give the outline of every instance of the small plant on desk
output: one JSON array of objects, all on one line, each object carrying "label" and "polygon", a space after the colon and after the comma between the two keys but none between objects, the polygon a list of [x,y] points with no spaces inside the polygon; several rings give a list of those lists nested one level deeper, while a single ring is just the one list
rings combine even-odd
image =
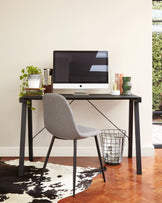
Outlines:
[{"label": "small plant on desk", "polygon": [[[21,75],[19,76],[20,80],[23,83],[20,86],[20,90],[19,97],[23,97],[23,96],[27,95],[26,89],[30,88],[29,87],[29,80],[32,75],[36,75],[39,76],[39,86],[34,87],[33,85],[32,88],[38,88],[40,92],[42,89],[40,87],[40,82],[42,71],[40,68],[32,66],[27,66],[27,67],[22,69],[21,71]],[[27,102],[28,106],[30,106],[32,110],[36,109],[32,107],[30,101],[29,101]]]}]

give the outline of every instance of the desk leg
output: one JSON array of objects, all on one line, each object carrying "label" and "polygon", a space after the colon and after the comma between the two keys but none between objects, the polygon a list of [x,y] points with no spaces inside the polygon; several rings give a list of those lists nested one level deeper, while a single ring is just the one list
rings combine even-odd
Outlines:
[{"label": "desk leg", "polygon": [[140,137],[140,129],[139,114],[139,102],[134,101],[136,102],[134,102],[135,108],[135,131],[136,147],[136,157],[137,173],[138,175],[142,174],[141,158],[141,152]]},{"label": "desk leg", "polygon": [[19,169],[18,174],[19,176],[23,176],[24,172],[24,159],[25,145],[25,141],[26,125],[26,108],[27,104],[26,101],[23,101],[22,104],[21,122],[21,127],[20,142],[20,147],[19,162]]},{"label": "desk leg", "polygon": [[33,161],[33,140],[32,125],[32,110],[31,109],[32,103],[31,99],[30,102],[30,106],[28,108],[28,137],[29,151],[29,161]]},{"label": "desk leg", "polygon": [[132,158],[132,151],[133,137],[133,102],[131,99],[129,102],[129,130],[128,134],[129,138],[128,143],[128,158]]}]

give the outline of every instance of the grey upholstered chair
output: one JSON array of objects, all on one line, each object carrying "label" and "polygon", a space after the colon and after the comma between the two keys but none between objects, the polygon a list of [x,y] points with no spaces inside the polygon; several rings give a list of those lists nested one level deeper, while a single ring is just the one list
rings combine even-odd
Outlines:
[{"label": "grey upholstered chair", "polygon": [[95,140],[99,159],[101,167],[102,175],[105,183],[104,167],[103,169],[103,167],[100,153],[98,141],[97,136],[98,135],[100,134],[100,130],[99,130],[92,128],[81,126],[77,126],[75,123],[72,111],[68,102],[64,97],[58,94],[50,93],[43,95],[43,100],[44,118],[45,128],[53,135],[45,161],[39,183],[40,184],[46,167],[51,150],[54,142],[55,138],[66,140],[73,140],[74,144],[74,148],[73,167],[73,197],[75,196],[75,192],[76,172],[76,161],[77,141],[78,139],[82,139],[94,136]]}]

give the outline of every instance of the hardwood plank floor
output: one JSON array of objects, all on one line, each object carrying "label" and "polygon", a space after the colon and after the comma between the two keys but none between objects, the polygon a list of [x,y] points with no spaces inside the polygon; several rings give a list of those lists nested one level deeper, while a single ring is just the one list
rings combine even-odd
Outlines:
[{"label": "hardwood plank floor", "polygon": [[[162,203],[162,149],[155,149],[155,157],[142,157],[142,161],[143,175],[136,175],[136,163],[135,158],[129,159],[125,157],[120,165],[114,166],[105,165],[107,169],[105,173],[106,177],[106,183],[104,183],[101,175],[99,175],[93,179],[92,185],[85,191],[81,193],[77,194],[75,198],[71,197],[68,197],[64,199],[59,201],[59,203],[110,203],[108,202],[115,203],[122,202],[127,203],[131,202],[132,203]],[[78,157],[77,161],[77,165],[80,166],[87,167],[85,166],[99,167],[98,157]],[[68,165],[72,165],[72,157],[51,157],[48,162]],[[44,158],[38,158],[33,159],[36,161],[44,161]],[[12,158],[2,158],[2,160],[8,160]]]}]

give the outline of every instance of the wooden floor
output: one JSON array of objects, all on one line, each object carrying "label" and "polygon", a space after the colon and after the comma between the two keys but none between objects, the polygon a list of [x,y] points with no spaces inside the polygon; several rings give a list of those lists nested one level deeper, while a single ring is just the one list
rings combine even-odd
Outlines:
[{"label": "wooden floor", "polygon": [[[106,165],[107,170],[105,174],[106,176],[106,183],[104,183],[101,175],[99,175],[93,179],[92,185],[85,191],[81,193],[77,194],[75,198],[69,197],[59,201],[59,203],[110,203],[108,202],[115,203],[121,202],[126,203],[162,203],[162,149],[155,149],[155,157],[143,157],[142,160],[143,175],[136,175],[136,163],[135,158],[129,159],[124,156],[122,163],[116,166],[112,166]],[[95,157],[87,158],[83,158],[79,157],[77,161],[77,165],[85,167],[88,166],[97,167],[99,166],[98,159]],[[50,158],[48,162],[61,164],[72,165],[72,158],[60,158],[56,157],[54,158]],[[44,161],[44,158],[37,158],[34,160]],[[9,158],[1,158],[5,160]]]}]

